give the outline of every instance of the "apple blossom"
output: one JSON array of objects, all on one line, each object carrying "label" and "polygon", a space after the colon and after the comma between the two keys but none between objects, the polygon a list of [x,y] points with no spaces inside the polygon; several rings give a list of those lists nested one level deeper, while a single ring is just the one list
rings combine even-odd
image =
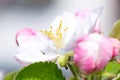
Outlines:
[{"label": "apple blossom", "polygon": [[97,33],[91,33],[91,34],[81,37],[78,41],[76,47],[74,51],[74,61],[77,66],[78,66],[79,70],[83,73],[88,74],[94,71],[98,71],[104,68],[107,63],[116,55],[118,54],[118,49],[120,49],[120,43],[119,41],[115,39],[109,38],[101,34]]},{"label": "apple blossom", "polygon": [[29,28],[25,28],[25,29],[19,31],[16,35],[16,41],[19,48],[18,50],[18,54],[15,56],[18,61],[24,64],[28,63],[27,64],[40,61],[49,61],[53,60],[57,58],[59,54],[56,53],[62,53],[62,54],[66,52],[66,51],[70,51],[73,50],[76,44],[76,40],[83,35],[88,34],[92,31],[94,31],[94,28],[98,18],[101,12],[101,9],[97,10],[89,11],[78,11],[78,12],[74,14],[66,12],[64,12],[60,15],[57,16],[50,26],[50,30],[41,30],[41,32],[39,32]]}]

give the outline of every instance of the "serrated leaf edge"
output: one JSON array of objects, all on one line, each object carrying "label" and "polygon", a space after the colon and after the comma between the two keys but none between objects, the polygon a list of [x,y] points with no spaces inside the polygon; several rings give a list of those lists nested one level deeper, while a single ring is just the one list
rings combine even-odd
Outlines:
[{"label": "serrated leaf edge", "polygon": [[[24,67],[21,69],[14,75],[13,80],[16,80],[16,78],[20,73],[21,72],[27,68],[35,64],[43,63],[46,64],[47,63],[48,64],[52,64],[50,63],[54,64],[54,62],[34,62],[36,63],[29,64],[29,65]],[[58,69],[62,75],[62,71],[58,68]],[[57,64],[54,65],[57,67]],[[63,77],[65,78],[64,75]]]}]

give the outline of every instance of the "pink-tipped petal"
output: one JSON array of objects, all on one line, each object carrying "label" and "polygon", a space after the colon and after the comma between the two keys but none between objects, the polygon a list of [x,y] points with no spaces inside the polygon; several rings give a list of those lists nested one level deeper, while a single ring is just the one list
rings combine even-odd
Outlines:
[{"label": "pink-tipped petal", "polygon": [[32,29],[26,28],[21,30],[17,33],[17,34],[16,38],[17,42],[19,45],[18,46],[20,49],[21,50],[25,48],[30,48],[31,47],[35,49],[37,49],[41,51],[42,49],[42,51],[49,48],[50,49],[51,49],[55,50],[56,48],[54,46],[52,41],[46,36],[42,34],[42,33]]},{"label": "pink-tipped petal", "polygon": [[100,22],[99,23],[100,16],[103,10],[103,7],[99,7],[99,8],[92,10],[90,14],[91,18],[90,18],[92,23],[93,29],[92,27],[91,32],[96,32],[101,33],[101,29]]},{"label": "pink-tipped petal", "polygon": [[92,28],[90,32],[95,33],[93,32],[101,33],[101,28],[100,30],[101,27],[99,19],[95,22],[93,29]]},{"label": "pink-tipped petal", "polygon": [[75,16],[83,18],[83,19],[90,15],[90,11],[88,10],[81,10],[77,12],[76,11]]},{"label": "pink-tipped petal", "polygon": [[17,31],[16,37],[16,41],[17,45],[19,45],[19,41],[18,38],[22,36],[30,36],[28,37],[33,36],[35,36],[37,33],[38,32],[30,28],[25,28],[23,29],[18,32]]}]

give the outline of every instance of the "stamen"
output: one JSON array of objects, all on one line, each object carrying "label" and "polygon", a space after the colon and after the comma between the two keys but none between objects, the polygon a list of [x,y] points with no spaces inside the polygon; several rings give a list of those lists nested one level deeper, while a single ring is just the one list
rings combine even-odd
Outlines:
[{"label": "stamen", "polygon": [[54,31],[52,26],[49,27],[51,28],[47,31],[48,30],[41,30],[41,32],[47,36],[52,40],[53,40],[55,44],[61,46],[62,45],[61,41],[63,38],[63,34],[69,29],[67,27],[63,29],[62,24],[62,20],[61,20],[57,29]]}]

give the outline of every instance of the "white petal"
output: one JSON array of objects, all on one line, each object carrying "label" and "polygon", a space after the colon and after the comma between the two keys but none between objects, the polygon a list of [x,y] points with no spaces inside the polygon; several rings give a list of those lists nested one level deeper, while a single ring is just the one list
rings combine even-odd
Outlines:
[{"label": "white petal", "polygon": [[27,64],[41,61],[41,62],[55,60],[56,59],[58,55],[54,54],[50,54],[49,52],[49,55],[47,54],[44,55],[43,53],[37,50],[33,49],[29,48],[31,49],[26,49],[19,52],[15,57],[17,60],[23,64]]},{"label": "white petal", "polygon": [[101,31],[100,26],[99,19],[101,14],[103,10],[103,7],[98,7],[100,8],[95,9],[90,13],[90,17],[92,26],[91,30],[88,32],[101,32],[100,29]]},{"label": "white petal", "polygon": [[47,49],[50,49],[55,50],[55,48],[52,41],[46,36],[44,35],[40,32],[29,28],[27,28],[20,30],[16,35],[16,42],[17,42],[20,49],[21,50],[27,48],[31,48],[31,47],[35,49],[38,49],[39,51],[43,51]]},{"label": "white petal", "polygon": [[62,21],[62,27],[64,30],[67,26],[68,30],[63,34],[63,40],[62,38],[63,46],[67,46],[66,45],[71,38],[74,34],[76,26],[77,26],[75,16],[73,14],[66,12],[65,12],[63,13],[62,14],[57,16],[51,25],[52,26],[54,31],[57,31],[55,30],[59,27],[61,19]]},{"label": "white petal", "polygon": [[[77,24],[73,26],[75,28],[74,33],[70,39],[69,40],[68,45],[67,43],[66,48],[67,50],[71,50],[75,47],[76,41],[77,40],[79,40],[77,39],[84,35],[89,33],[90,28],[91,30],[90,18],[88,14],[86,17],[85,15],[85,18],[80,17],[82,16],[76,16],[76,18],[74,19],[76,19],[74,24]],[[71,30],[72,32],[72,29]]]},{"label": "white petal", "polygon": [[94,26],[97,20],[101,14],[103,10],[103,7],[99,7],[99,8],[93,10],[90,15],[92,23],[93,27]]},{"label": "white petal", "polygon": [[63,26],[69,27],[68,28],[68,29],[63,38],[64,40],[65,38],[65,45],[67,45],[70,40],[70,38],[71,40],[73,36],[75,32],[75,31],[78,26],[74,15],[66,12],[67,13],[64,13],[62,17],[63,19]]},{"label": "white petal", "polygon": [[20,50],[27,48],[31,48],[32,47],[34,49],[36,49],[40,51],[49,50],[47,49],[54,50],[55,52],[56,48],[51,40],[45,36],[41,35],[35,35],[37,36],[33,36],[29,37],[25,36],[18,37],[19,42],[23,40],[21,39],[27,40],[22,42],[21,43],[19,46]]}]

